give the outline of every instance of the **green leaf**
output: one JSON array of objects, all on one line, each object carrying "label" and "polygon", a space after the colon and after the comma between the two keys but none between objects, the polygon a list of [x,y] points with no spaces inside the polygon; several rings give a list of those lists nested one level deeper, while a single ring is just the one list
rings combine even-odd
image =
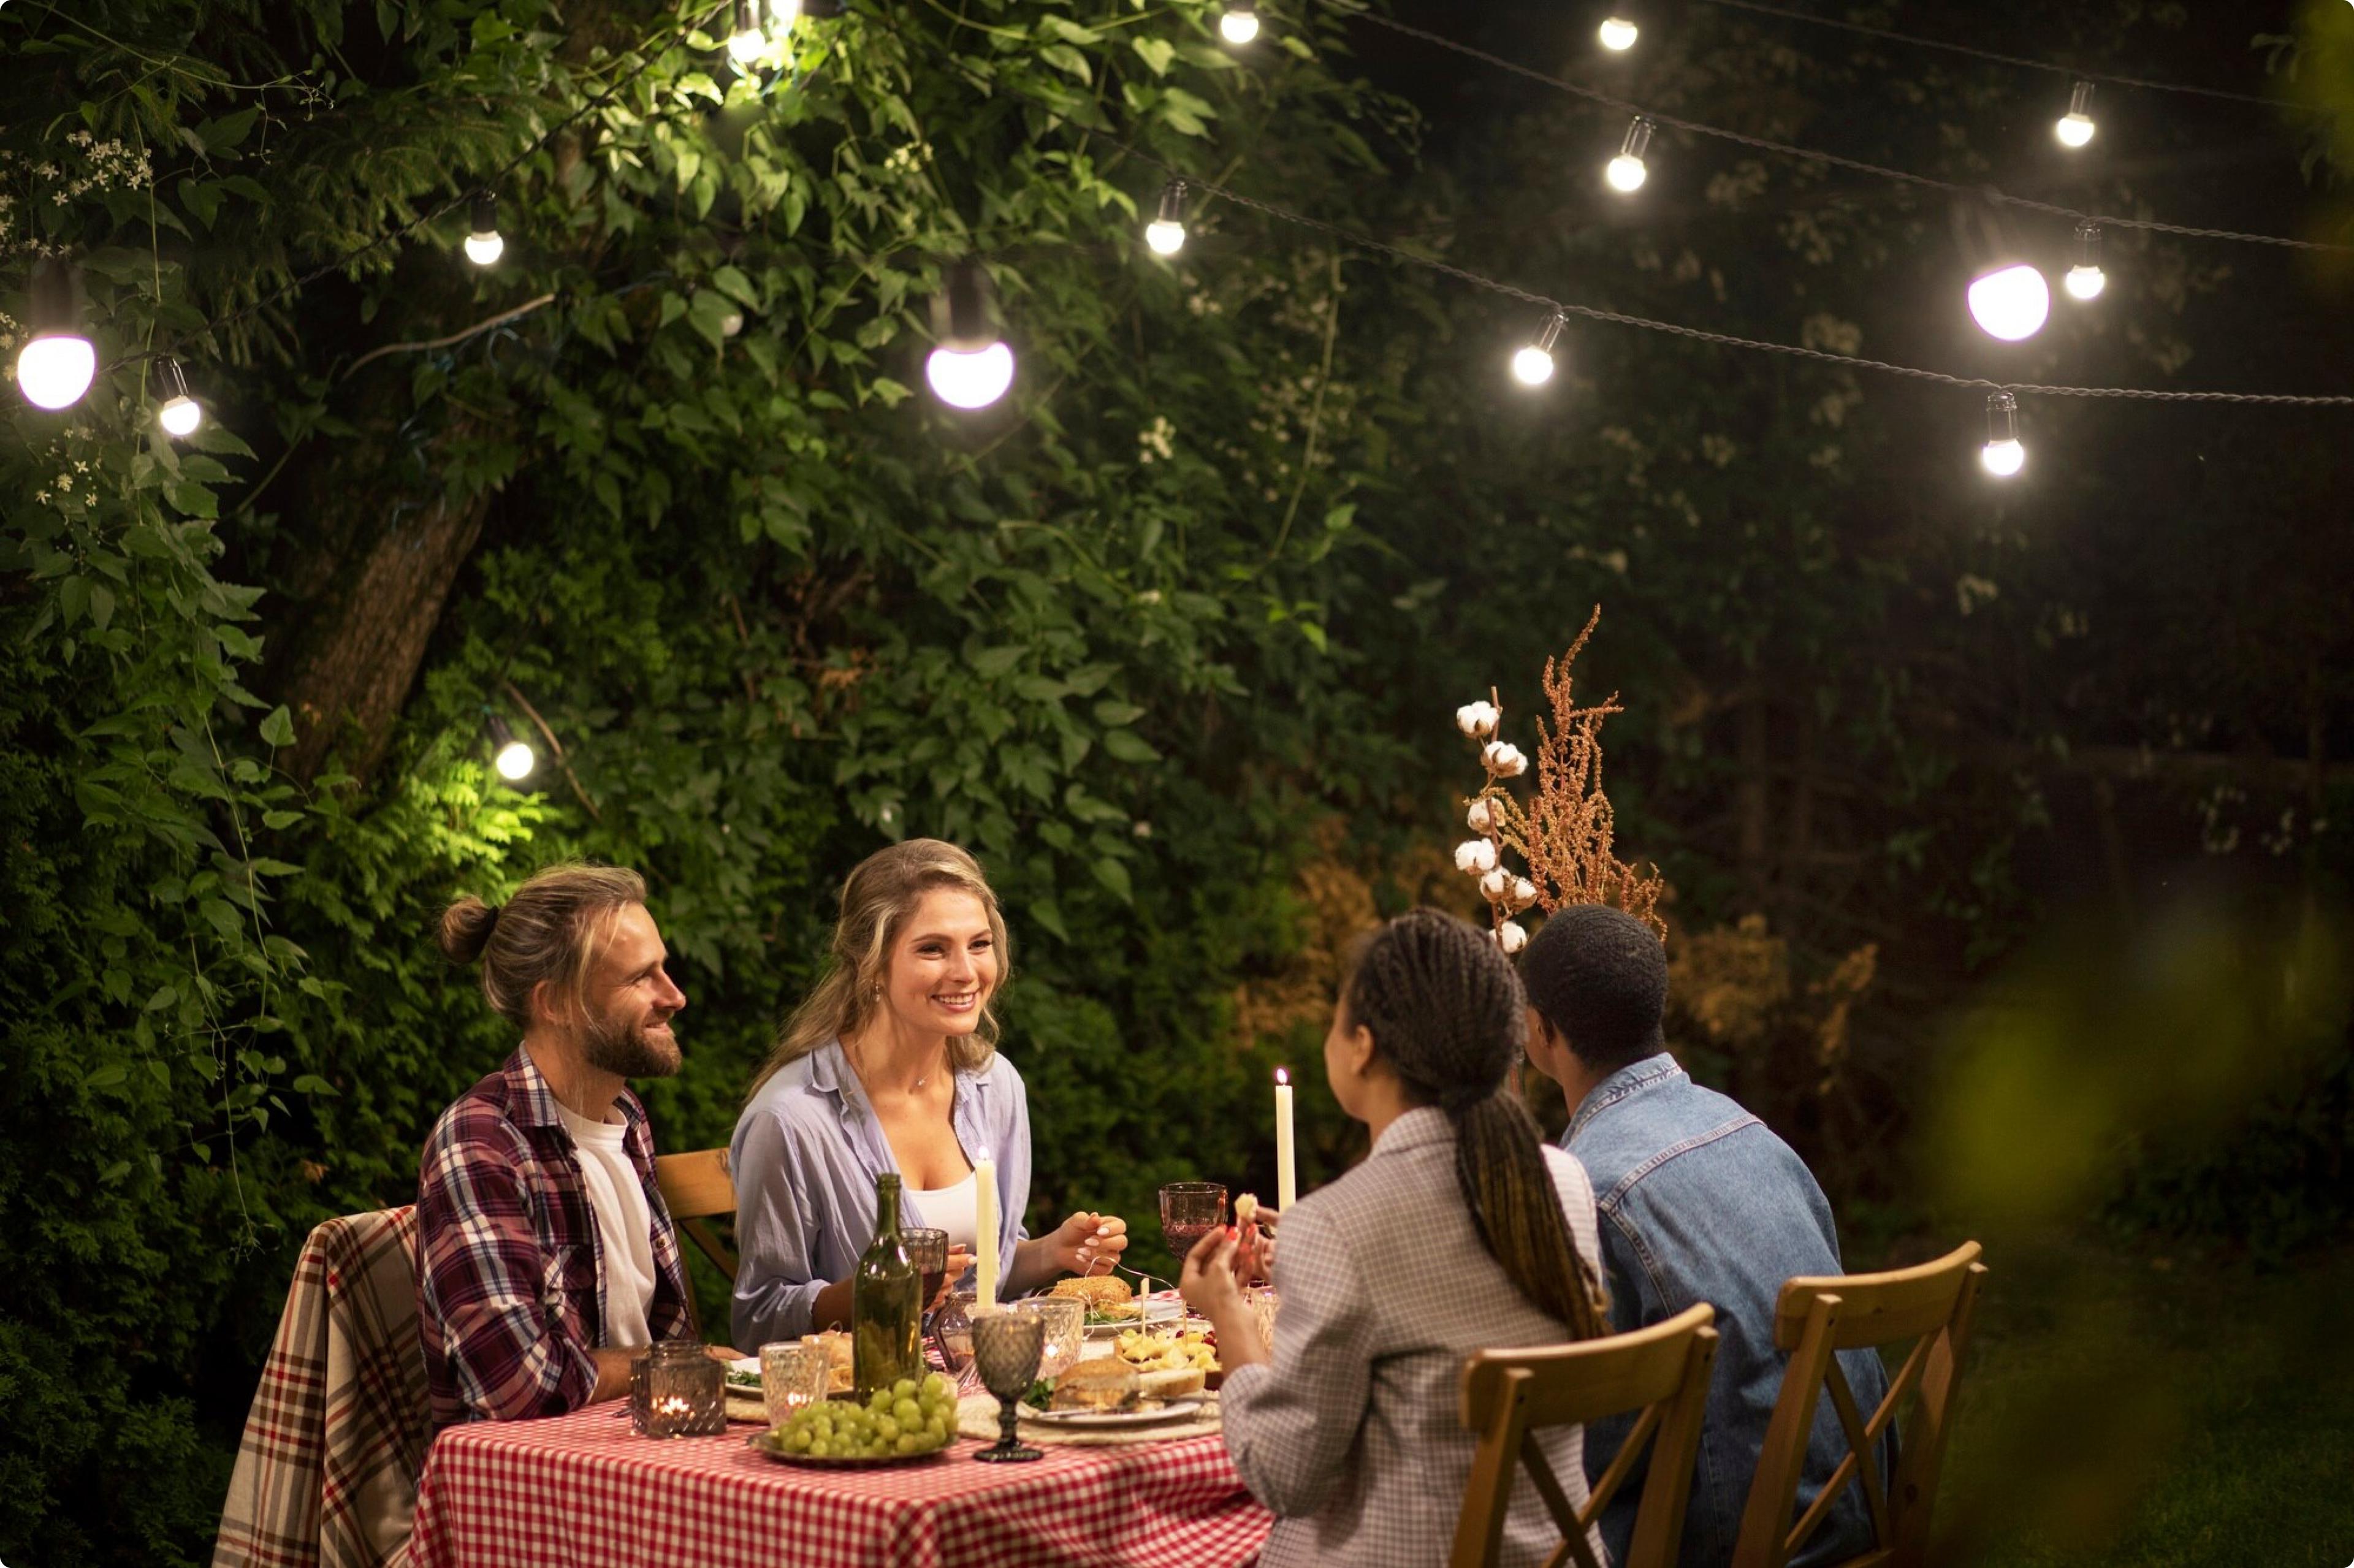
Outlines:
[{"label": "green leaf", "polygon": [[294,744],[295,736],[289,707],[281,704],[270,712],[261,722],[260,731],[262,739],[273,747],[285,747]]},{"label": "green leaf", "polygon": [[1139,37],[1131,39],[1131,47],[1155,76],[1164,76],[1176,53],[1176,45],[1159,38]]},{"label": "green leaf", "polygon": [[1103,738],[1104,749],[1112,757],[1125,762],[1142,764],[1160,761],[1161,754],[1131,729],[1114,728],[1107,731]]},{"label": "green leaf", "polygon": [[1114,727],[1129,725],[1143,715],[1147,710],[1141,705],[1112,699],[1105,699],[1095,704],[1092,711],[1098,723]]},{"label": "green leaf", "polygon": [[1133,893],[1130,875],[1127,866],[1121,861],[1108,857],[1097,857],[1091,862],[1091,869],[1097,882],[1112,893],[1124,903],[1132,902]]},{"label": "green leaf", "polygon": [[339,1096],[340,1092],[325,1079],[314,1074],[304,1074],[297,1076],[292,1080],[291,1086],[295,1092],[309,1095]]},{"label": "green leaf", "polygon": [[91,1090],[110,1088],[122,1085],[127,1078],[126,1069],[120,1063],[111,1063],[99,1066],[82,1079],[83,1088]]}]

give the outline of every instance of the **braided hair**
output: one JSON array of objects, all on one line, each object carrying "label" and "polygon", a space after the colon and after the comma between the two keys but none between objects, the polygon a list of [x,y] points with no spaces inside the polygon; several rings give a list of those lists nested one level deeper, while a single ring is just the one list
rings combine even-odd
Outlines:
[{"label": "braided hair", "polygon": [[1519,1291],[1539,1309],[1568,1325],[1575,1340],[1608,1333],[1589,1266],[1577,1253],[1543,1150],[1542,1132],[1505,1082],[1525,1040],[1525,996],[1513,967],[1488,938],[1455,916],[1424,906],[1388,922],[1363,942],[1341,995],[1343,1022],[1369,1030],[1377,1053],[1398,1073],[1411,1100],[1442,1109],[1457,1129],[1457,1178],[1483,1244]]}]

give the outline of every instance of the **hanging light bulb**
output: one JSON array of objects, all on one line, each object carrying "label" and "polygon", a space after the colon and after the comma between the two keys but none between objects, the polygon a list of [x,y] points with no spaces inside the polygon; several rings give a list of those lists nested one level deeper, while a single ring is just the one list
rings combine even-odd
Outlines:
[{"label": "hanging light bulb", "polygon": [[1631,48],[1638,40],[1639,34],[1638,25],[1624,14],[1615,11],[1604,19],[1597,30],[1598,40],[1605,48],[1616,53],[1622,53]]},{"label": "hanging light bulb", "polygon": [[1988,438],[1981,452],[1981,464],[1989,474],[2004,479],[2014,475],[2022,469],[2026,456],[2017,431],[2017,405],[2014,396],[2006,390],[1990,394],[1988,400]]},{"label": "hanging light bulb", "polygon": [[969,258],[950,263],[944,270],[942,293],[933,302],[934,332],[939,342],[927,360],[927,378],[936,395],[955,408],[978,409],[994,403],[1008,390],[1014,373],[1014,356],[991,323],[988,278],[979,262]]},{"label": "hanging light bulb", "polygon": [[469,260],[478,266],[488,267],[499,260],[504,250],[504,239],[498,230],[496,213],[496,197],[490,190],[482,190],[472,198],[471,230],[463,245],[464,251]]},{"label": "hanging light bulb", "polygon": [[1536,342],[1516,351],[1511,363],[1511,374],[1520,384],[1532,387],[1543,386],[1552,378],[1555,371],[1555,362],[1553,351],[1567,319],[1564,313],[1556,311],[1547,322]]},{"label": "hanging light bulb", "polygon": [[1610,161],[1606,169],[1606,180],[1612,188],[1621,193],[1633,193],[1645,183],[1648,172],[1644,158],[1654,130],[1653,122],[1647,117],[1638,115],[1632,121],[1619,154]]},{"label": "hanging light bulb", "polygon": [[1257,37],[1261,26],[1256,9],[1256,0],[1230,0],[1218,24],[1222,37],[1230,44],[1237,46],[1247,45]]},{"label": "hanging light bulb", "polygon": [[510,783],[517,783],[529,777],[535,768],[535,753],[529,744],[516,737],[504,719],[493,713],[488,721],[494,745],[493,766],[500,777]]},{"label": "hanging light bulb", "polygon": [[1982,274],[1969,284],[1967,296],[1969,312],[1978,325],[1990,335],[2005,341],[2019,341],[2032,335],[2045,324],[2050,304],[2049,288],[2042,275],[2033,267],[2023,263],[2001,266]]},{"label": "hanging light bulb", "polygon": [[2091,302],[2101,294],[2106,283],[2101,261],[2101,234],[2098,225],[2088,220],[2079,222],[2075,230],[2079,258],[2064,277],[2063,287],[2072,297],[2081,302]]},{"label": "hanging light bulb", "polygon": [[1183,246],[1186,237],[1183,217],[1184,183],[1181,180],[1170,180],[1161,195],[1157,217],[1146,227],[1145,237],[1149,248],[1159,256],[1175,255]]},{"label": "hanging light bulb", "polygon": [[158,424],[171,437],[183,439],[194,433],[202,422],[202,409],[188,391],[182,367],[176,359],[167,357],[162,361],[160,377],[164,390],[168,395],[158,409]]},{"label": "hanging light bulb", "polygon": [[31,333],[16,361],[17,385],[28,401],[44,409],[62,409],[79,401],[93,383],[96,366],[95,346],[80,327],[80,281],[75,269],[58,258],[44,258],[37,262],[32,275],[27,323]]},{"label": "hanging light bulb", "polygon": [[2069,111],[2055,123],[2055,135],[2063,145],[2072,149],[2083,148],[2094,139],[2096,128],[2089,111],[2094,84],[2089,81],[2079,80],[2073,85]]},{"label": "hanging light bulb", "polygon": [[748,66],[759,58],[769,48],[768,37],[759,25],[752,0],[734,0],[732,28],[726,43],[728,55],[739,66]]},{"label": "hanging light bulb", "polygon": [[770,28],[779,37],[789,32],[802,12],[801,0],[766,0]]}]

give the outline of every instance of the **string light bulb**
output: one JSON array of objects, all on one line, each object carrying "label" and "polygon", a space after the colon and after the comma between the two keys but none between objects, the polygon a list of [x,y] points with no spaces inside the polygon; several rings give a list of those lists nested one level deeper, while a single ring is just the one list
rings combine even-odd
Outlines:
[{"label": "string light bulb", "polygon": [[949,263],[944,270],[942,292],[933,302],[934,332],[938,343],[927,360],[926,376],[935,395],[951,407],[970,411],[994,404],[1009,388],[1015,370],[1014,356],[992,323],[987,274],[977,260],[964,259]]},{"label": "string light bulb", "polygon": [[1184,182],[1172,179],[1165,185],[1160,198],[1157,217],[1146,227],[1145,237],[1149,248],[1160,256],[1173,256],[1181,250],[1187,238],[1183,218]]},{"label": "string light bulb", "polygon": [[739,66],[748,66],[765,53],[769,46],[768,36],[759,25],[752,0],[734,0],[732,29],[726,44],[729,57]]},{"label": "string light bulb", "polygon": [[517,784],[530,776],[536,767],[536,758],[534,749],[528,743],[515,736],[504,720],[493,713],[489,716],[488,723],[494,745],[493,766],[499,776],[510,784]]},{"label": "string light bulb", "polygon": [[1219,23],[1221,35],[1227,43],[1236,46],[1247,45],[1256,39],[1260,30],[1260,24],[1256,8],[1256,0],[1230,0]]},{"label": "string light bulb", "polygon": [[27,324],[31,333],[16,360],[16,382],[25,397],[38,408],[54,410],[71,407],[86,394],[95,378],[96,347],[81,328],[80,280],[75,268],[58,258],[43,258],[35,264],[31,283]]},{"label": "string light bulb", "polygon": [[803,9],[801,0],[767,0],[768,11],[771,29],[779,34],[789,31],[798,19]]},{"label": "string light bulb", "polygon": [[201,426],[203,416],[201,407],[189,393],[182,367],[176,359],[167,357],[162,361],[159,377],[168,396],[159,408],[157,417],[160,427],[174,439],[184,439],[193,434]]},{"label": "string light bulb", "polygon": [[2025,459],[2024,448],[2018,437],[2016,398],[2009,391],[1999,391],[1989,395],[1987,405],[1988,438],[1981,452],[1981,463],[1988,473],[1999,478],[2009,478],[2021,471]]},{"label": "string light bulb", "polygon": [[2016,342],[2031,336],[2043,326],[2049,315],[2050,291],[2042,274],[2031,265],[2020,263],[1999,266],[1980,275],[1969,284],[1967,296],[1969,312],[1981,329],[1999,340]]},{"label": "string light bulb", "polygon": [[1615,190],[1623,194],[1637,191],[1646,182],[1648,173],[1645,157],[1654,129],[1653,121],[1638,114],[1630,124],[1619,154],[1606,167],[1606,182]]},{"label": "string light bulb", "polygon": [[1603,48],[1615,53],[1623,53],[1632,48],[1639,37],[1639,27],[1635,21],[1615,11],[1604,18],[1597,30],[1598,40]]},{"label": "string light bulb", "polygon": [[2099,226],[2088,220],[2078,222],[2075,232],[2079,256],[2063,279],[2063,286],[2070,296],[2080,302],[2090,302],[2099,297],[2106,284],[2101,256],[2102,240]]},{"label": "string light bulb", "polygon": [[2080,80],[2073,84],[2069,110],[2055,124],[2055,135],[2062,145],[2071,149],[2079,149],[2088,144],[2094,137],[2096,126],[2089,111],[2094,85],[2091,81]]},{"label": "string light bulb", "polygon": [[1547,322],[1536,341],[1515,351],[1511,363],[1511,375],[1521,385],[1533,388],[1546,384],[1555,373],[1554,346],[1567,321],[1565,313],[1556,311]]},{"label": "string light bulb", "polygon": [[471,229],[463,247],[466,257],[477,266],[487,267],[496,262],[504,252],[504,240],[498,229],[495,194],[484,189],[472,198]]}]

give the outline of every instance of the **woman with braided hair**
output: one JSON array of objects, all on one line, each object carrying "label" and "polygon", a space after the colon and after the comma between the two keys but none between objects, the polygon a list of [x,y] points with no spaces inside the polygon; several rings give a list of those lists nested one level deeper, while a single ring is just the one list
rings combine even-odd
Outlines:
[{"label": "woman with braided hair", "polygon": [[[1231,1231],[1212,1232],[1186,1258],[1181,1287],[1187,1302],[1214,1324],[1227,1372],[1220,1401],[1226,1448],[1251,1492],[1278,1516],[1261,1560],[1267,1567],[1323,1563],[1423,1568],[1447,1558],[1475,1444],[1458,1418],[1463,1361],[1476,1350],[1583,1340],[1609,1331],[1596,1293],[1598,1251],[1594,1194],[1577,1160],[1549,1146],[1506,1082],[1524,1042],[1526,1000],[1511,966],[1483,932],[1437,910],[1416,909],[1387,923],[1359,946],[1323,1048],[1328,1080],[1342,1109],[1369,1127],[1373,1145],[1363,1163],[1284,1213],[1272,1275],[1282,1303],[1271,1351],[1261,1345],[1236,1277],[1252,1260]],[[1540,1563],[1559,1539],[1532,1486],[1516,1490],[1505,1530],[1504,1563]],[[1552,1427],[1539,1438],[1574,1505],[1585,1499],[1581,1431]]]}]

